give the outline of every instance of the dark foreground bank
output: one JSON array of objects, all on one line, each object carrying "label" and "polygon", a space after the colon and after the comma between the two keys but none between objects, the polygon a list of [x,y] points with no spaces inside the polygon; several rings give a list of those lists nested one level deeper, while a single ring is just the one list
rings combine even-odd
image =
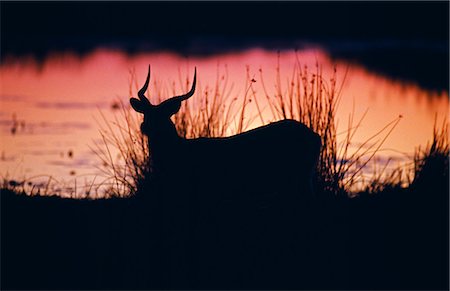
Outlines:
[{"label": "dark foreground bank", "polygon": [[438,179],[426,178],[407,189],[389,188],[375,195],[364,195],[351,199],[321,194],[312,199],[262,200],[252,197],[238,201],[228,201],[210,210],[191,205],[182,209],[169,205],[157,195],[138,195],[132,198],[89,201],[74,200],[51,197],[27,197],[6,189],[1,191],[1,289],[8,289],[428,289],[448,289],[448,182],[448,173]]}]

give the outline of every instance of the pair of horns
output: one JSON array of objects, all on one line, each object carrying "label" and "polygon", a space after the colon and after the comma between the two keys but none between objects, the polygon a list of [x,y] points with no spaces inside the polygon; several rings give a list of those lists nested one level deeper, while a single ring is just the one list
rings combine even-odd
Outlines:
[{"label": "pair of horns", "polygon": [[[138,91],[138,96],[141,101],[147,103],[148,105],[152,105],[148,99],[144,95],[147,90],[149,84],[150,76],[150,66],[149,64],[147,77],[145,83],[142,88]],[[171,100],[177,100],[177,98],[180,102],[187,99],[193,95],[195,91],[196,83],[196,67],[194,71],[194,76],[192,86],[189,92],[183,95],[172,97]]]}]

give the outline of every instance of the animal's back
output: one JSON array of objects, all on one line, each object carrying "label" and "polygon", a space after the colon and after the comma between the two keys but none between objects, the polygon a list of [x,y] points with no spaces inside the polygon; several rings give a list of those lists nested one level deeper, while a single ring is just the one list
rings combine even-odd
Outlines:
[{"label": "animal's back", "polygon": [[205,138],[191,140],[187,141],[187,151],[185,155],[190,160],[186,162],[193,179],[200,179],[209,186],[218,188],[239,189],[245,191],[279,191],[291,184],[304,184],[310,179],[320,151],[320,137],[311,130],[301,123],[293,120],[283,120],[232,137],[211,139]]}]

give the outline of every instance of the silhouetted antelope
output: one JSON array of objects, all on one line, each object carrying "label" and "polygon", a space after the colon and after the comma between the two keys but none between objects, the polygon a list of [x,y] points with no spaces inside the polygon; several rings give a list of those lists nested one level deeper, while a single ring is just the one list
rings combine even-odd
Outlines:
[{"label": "silhouetted antelope", "polygon": [[311,180],[318,158],[321,144],[320,137],[304,125],[294,120],[283,120],[266,125],[235,136],[220,138],[207,138],[185,139],[178,135],[174,123],[170,120],[171,116],[179,111],[182,101],[186,100],[194,94],[196,85],[196,69],[194,75],[193,83],[189,92],[183,95],[173,97],[157,105],[152,105],[144,95],[148,87],[150,78],[150,66],[144,86],[138,92],[139,99],[131,98],[130,102],[133,109],[138,112],[144,114],[144,119],[141,125],[141,131],[148,136],[148,143],[151,154],[152,168],[155,174],[162,179],[168,188],[176,186],[180,187],[184,190],[207,191],[213,196],[219,191],[227,195],[250,192],[255,193],[276,193],[287,191],[296,193],[301,192],[311,192]]}]

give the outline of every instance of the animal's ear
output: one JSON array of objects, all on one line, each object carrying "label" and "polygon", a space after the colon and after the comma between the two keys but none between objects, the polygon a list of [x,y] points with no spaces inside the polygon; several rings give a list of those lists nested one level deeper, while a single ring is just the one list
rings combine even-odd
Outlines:
[{"label": "animal's ear", "polygon": [[161,111],[165,113],[164,114],[170,117],[171,116],[175,114],[180,110],[181,106],[181,101],[179,100],[173,99],[169,99],[160,104]]},{"label": "animal's ear", "polygon": [[173,115],[179,111],[181,107],[181,101],[176,99],[169,99],[159,104],[160,112],[164,115],[169,116],[169,117]]},{"label": "animal's ear", "polygon": [[180,110],[181,106],[181,101],[175,100],[169,100],[172,102],[167,102],[167,104],[164,104],[163,111],[167,114],[165,115],[171,116],[175,114]]},{"label": "animal's ear", "polygon": [[144,113],[144,107],[143,102],[135,98],[130,98],[130,103],[133,109],[138,112],[140,113]]}]

